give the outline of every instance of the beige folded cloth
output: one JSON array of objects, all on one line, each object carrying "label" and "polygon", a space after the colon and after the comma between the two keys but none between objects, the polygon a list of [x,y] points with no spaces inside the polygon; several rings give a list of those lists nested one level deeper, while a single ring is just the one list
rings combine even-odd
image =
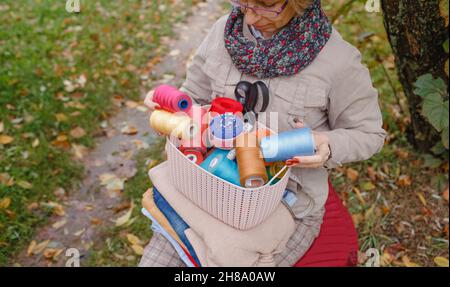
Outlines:
[{"label": "beige folded cloth", "polygon": [[154,185],[172,207],[186,222],[190,227],[186,233],[203,267],[248,267],[252,266],[261,267],[275,266],[273,255],[282,252],[286,247],[286,243],[295,231],[295,223],[291,214],[281,202],[271,216],[259,225],[249,230],[238,230],[220,221],[196,206],[172,185],[168,176],[169,172],[167,161],[149,170],[149,175]]}]

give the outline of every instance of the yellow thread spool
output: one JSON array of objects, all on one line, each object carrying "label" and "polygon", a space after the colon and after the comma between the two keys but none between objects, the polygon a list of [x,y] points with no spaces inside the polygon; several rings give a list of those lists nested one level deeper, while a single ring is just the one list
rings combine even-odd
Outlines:
[{"label": "yellow thread spool", "polygon": [[259,187],[264,185],[268,180],[268,176],[266,171],[265,164],[260,151],[258,144],[258,139],[254,134],[250,134],[246,133],[238,137],[236,141],[236,159],[238,164],[238,168],[239,172],[241,185],[246,187],[253,188]]},{"label": "yellow thread spool", "polygon": [[[270,169],[270,173],[271,177],[274,177],[278,172],[282,170],[282,168],[286,165],[282,162],[273,162],[272,164],[271,162],[269,169]],[[281,173],[277,178],[281,180],[286,173],[287,171],[287,169]]]},{"label": "yellow thread spool", "polygon": [[171,135],[176,137],[180,139],[189,139],[195,136],[198,131],[198,128],[196,124],[194,124],[191,118],[187,116],[171,113],[167,111],[163,110],[154,110],[151,115],[149,121],[152,128],[157,131],[165,135]]}]

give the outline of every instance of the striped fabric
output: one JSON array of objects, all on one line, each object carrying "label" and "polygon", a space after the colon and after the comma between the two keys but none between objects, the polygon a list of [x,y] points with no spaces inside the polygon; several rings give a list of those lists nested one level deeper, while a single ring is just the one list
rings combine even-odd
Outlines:
[{"label": "striped fabric", "polygon": [[329,181],[329,196],[325,205],[325,213],[319,235],[310,248],[301,259],[293,267],[343,267],[356,266],[357,262],[358,242],[358,236],[353,224],[352,219],[348,211],[343,205],[338,195],[333,188]]}]

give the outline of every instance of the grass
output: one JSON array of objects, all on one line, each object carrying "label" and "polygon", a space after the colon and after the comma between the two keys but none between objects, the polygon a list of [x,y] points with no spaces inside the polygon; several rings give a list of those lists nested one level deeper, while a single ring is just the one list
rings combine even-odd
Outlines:
[{"label": "grass", "polygon": [[143,150],[136,155],[138,172],[133,178],[126,182],[124,193],[126,200],[134,203],[136,207],[133,210],[131,217],[136,219],[129,225],[121,227],[105,228],[104,231],[105,243],[94,247],[89,255],[89,260],[87,264],[90,266],[135,266],[139,263],[140,257],[130,246],[130,243],[127,238],[127,234],[132,234],[139,238],[143,246],[147,244],[152,235],[150,228],[150,221],[140,211],[142,194],[149,188],[153,186],[148,176],[147,172],[151,167],[156,165],[165,159],[165,155],[160,151],[164,150],[165,138],[158,138],[150,149]]},{"label": "grass", "polygon": [[40,202],[56,200],[54,191],[62,187],[67,191],[74,189],[84,173],[81,166],[73,157],[73,147],[94,147],[96,137],[100,132],[100,123],[114,113],[111,103],[111,99],[124,97],[137,100],[140,96],[140,76],[148,74],[164,50],[161,45],[161,38],[172,36],[172,23],[185,17],[192,1],[186,0],[175,3],[169,0],[153,1],[105,1],[83,1],[80,14],[72,14],[65,11],[65,1],[42,0],[21,2],[6,0],[0,4],[0,135],[2,139],[0,146],[0,266],[6,264],[9,257],[24,246],[32,237],[36,227],[45,223],[52,210],[42,210],[39,206]]}]

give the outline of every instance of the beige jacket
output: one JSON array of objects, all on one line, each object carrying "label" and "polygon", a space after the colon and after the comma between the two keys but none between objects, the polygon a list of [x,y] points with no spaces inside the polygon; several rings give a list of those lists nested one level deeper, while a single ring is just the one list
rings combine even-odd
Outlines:
[{"label": "beige jacket", "polygon": [[[267,114],[260,115],[259,120],[279,132],[295,128],[295,120],[299,120],[314,130],[326,132],[330,140],[332,158],[326,163],[326,167],[314,169],[294,168],[292,173],[297,180],[289,181],[288,188],[296,193],[298,199],[291,210],[298,218],[302,217],[323,207],[328,195],[328,169],[347,163],[366,160],[382,149],[386,133],[382,126],[382,117],[379,106],[377,90],[373,87],[368,69],[361,64],[361,54],[357,49],[345,41],[335,29],[326,45],[314,61],[297,75],[280,77],[263,81],[268,85],[270,92],[270,101]],[[224,29],[228,15],[225,15],[216,22],[198,49],[188,70],[186,79],[181,88],[202,105],[206,105],[217,96],[224,96],[234,98],[235,85],[241,80],[253,82],[259,79],[241,73],[234,66],[224,44]],[[245,24],[243,34],[256,43],[255,39]],[[271,117],[270,112],[278,112],[277,122]]]}]

